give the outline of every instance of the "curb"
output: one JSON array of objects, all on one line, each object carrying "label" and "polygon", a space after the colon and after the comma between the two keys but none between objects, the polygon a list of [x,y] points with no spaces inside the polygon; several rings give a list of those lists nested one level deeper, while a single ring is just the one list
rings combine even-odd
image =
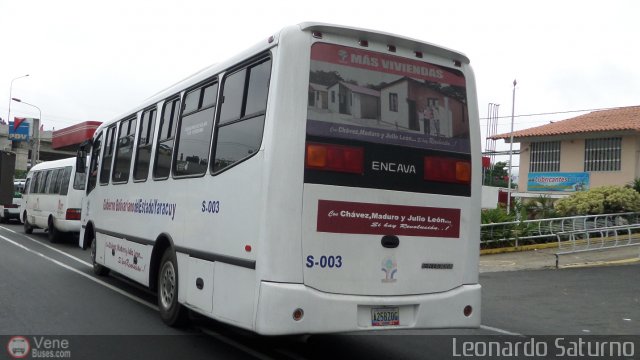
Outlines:
[{"label": "curb", "polygon": [[591,262],[581,263],[568,264],[559,266],[559,269],[581,268],[586,267],[605,266],[609,266],[629,264],[640,262],[640,258],[632,258],[628,259],[617,260],[607,261],[595,261]]},{"label": "curb", "polygon": [[527,251],[543,249],[554,248],[558,247],[558,242],[551,242],[553,243],[548,243],[528,245],[513,247],[509,247],[486,249],[480,249],[480,255],[485,255],[506,253],[515,252]]}]

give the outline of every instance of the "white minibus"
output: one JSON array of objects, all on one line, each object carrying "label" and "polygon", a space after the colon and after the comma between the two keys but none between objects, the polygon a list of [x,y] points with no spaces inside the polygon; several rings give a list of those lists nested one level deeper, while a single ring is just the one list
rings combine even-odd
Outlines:
[{"label": "white minibus", "polygon": [[66,233],[79,233],[81,225],[80,220],[82,198],[84,194],[85,182],[85,172],[76,173],[76,158],[67,158],[60,160],[43,162],[32,167],[27,175],[21,210],[21,218],[24,224],[24,230],[25,234],[31,234],[34,228],[46,229],[50,242],[55,242],[61,239]]}]

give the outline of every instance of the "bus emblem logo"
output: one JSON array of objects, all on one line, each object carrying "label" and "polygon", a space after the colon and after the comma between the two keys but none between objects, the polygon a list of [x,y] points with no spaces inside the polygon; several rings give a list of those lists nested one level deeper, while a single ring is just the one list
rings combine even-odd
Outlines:
[{"label": "bus emblem logo", "polygon": [[349,55],[347,51],[343,50],[339,50],[338,52],[338,56],[339,56],[341,62],[346,63]]},{"label": "bus emblem logo", "polygon": [[381,269],[385,274],[385,278],[381,280],[383,283],[387,283],[396,282],[397,279],[394,278],[397,272],[397,262],[392,257],[388,257],[383,260]]}]

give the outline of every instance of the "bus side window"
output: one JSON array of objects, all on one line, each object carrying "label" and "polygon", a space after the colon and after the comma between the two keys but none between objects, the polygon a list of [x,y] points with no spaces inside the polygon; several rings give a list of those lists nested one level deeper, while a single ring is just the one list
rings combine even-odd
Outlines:
[{"label": "bus side window", "polygon": [[133,178],[137,181],[143,181],[147,179],[149,170],[155,126],[155,121],[157,110],[155,108],[144,111],[141,118],[140,128],[136,153],[136,157],[134,163],[134,169]]},{"label": "bus side window", "polygon": [[44,179],[41,179],[40,187],[38,192],[44,194],[46,194],[50,185],[53,170],[47,170],[45,174],[44,175]]},{"label": "bus side window", "polygon": [[91,153],[91,158],[88,175],[87,190],[87,194],[91,192],[95,188],[97,181],[97,174],[98,170],[101,147],[102,139],[102,133],[100,133],[93,142]]},{"label": "bus side window", "polygon": [[40,172],[36,171],[38,172],[34,172],[32,179],[33,179],[30,185],[30,188],[29,193],[37,193],[37,190],[39,186],[39,182]]},{"label": "bus side window", "polygon": [[71,178],[72,167],[66,167],[65,166],[63,175],[61,175],[62,180],[60,190],[60,195],[66,195],[68,194],[70,178]]},{"label": "bus side window", "polygon": [[58,194],[60,185],[60,181],[62,177],[63,169],[55,169],[53,172],[52,178],[51,179],[51,183],[48,189],[48,193],[51,194]]},{"label": "bus side window", "polygon": [[107,129],[105,140],[105,146],[104,153],[102,159],[102,163],[100,171],[100,185],[107,185],[109,182],[109,177],[111,170],[111,165],[113,157],[116,126],[112,126]]},{"label": "bus side window", "polygon": [[231,74],[225,78],[222,93],[225,102],[221,104],[220,119],[216,133],[216,139],[214,157],[212,164],[212,172],[219,172],[232,165],[251,156],[259,150],[262,140],[271,67],[271,59],[263,59],[263,60],[246,68]]},{"label": "bus side window", "polygon": [[23,194],[27,194],[31,191],[29,191],[31,180],[33,178],[27,178],[23,189]]},{"label": "bus side window", "polygon": [[73,187],[76,190],[84,190],[85,188],[86,174],[86,172],[83,173],[75,172],[74,178]]},{"label": "bus side window", "polygon": [[177,98],[166,101],[163,105],[159,127],[159,134],[157,140],[153,173],[154,180],[162,180],[167,179],[170,173],[172,156],[174,141],[175,126],[179,115],[179,106],[180,100]]},{"label": "bus side window", "polygon": [[123,183],[128,181],[133,150],[133,147],[137,121],[135,117],[120,122],[120,126],[115,154],[114,167],[112,178],[113,183]]},{"label": "bus side window", "polygon": [[218,84],[216,83],[209,83],[186,94],[185,101],[185,108],[177,131],[175,149],[174,153],[176,158],[173,172],[175,176],[203,175],[206,172],[210,153],[209,149],[214,122]]}]

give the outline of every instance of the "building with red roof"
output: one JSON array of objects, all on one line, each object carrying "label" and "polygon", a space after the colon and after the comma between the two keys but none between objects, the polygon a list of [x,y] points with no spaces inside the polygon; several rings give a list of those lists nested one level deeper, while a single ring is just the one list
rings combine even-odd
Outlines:
[{"label": "building with red roof", "polygon": [[[633,106],[596,111],[572,118],[540,126],[513,132],[513,142],[520,143],[520,162],[518,187],[519,191],[556,193],[577,191],[604,185],[625,185],[640,177],[640,106]],[[502,139],[509,143],[512,133],[494,135],[491,139]]]}]

